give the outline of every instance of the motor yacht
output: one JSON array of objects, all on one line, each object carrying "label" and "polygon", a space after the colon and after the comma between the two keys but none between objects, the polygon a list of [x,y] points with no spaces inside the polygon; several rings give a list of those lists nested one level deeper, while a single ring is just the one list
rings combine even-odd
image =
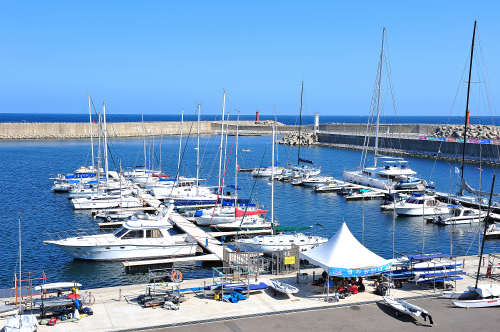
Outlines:
[{"label": "motor yacht", "polygon": [[[166,257],[172,257],[193,255],[196,253],[197,243],[192,237],[186,234],[175,234],[171,224],[168,220],[175,206],[171,205],[166,208],[153,220],[132,220],[126,223],[114,233],[71,237],[54,240],[44,241],[45,244],[53,244],[57,246],[62,250],[75,259],[109,261],[131,259],[140,259]],[[47,234],[52,238],[58,238],[61,234]]]}]

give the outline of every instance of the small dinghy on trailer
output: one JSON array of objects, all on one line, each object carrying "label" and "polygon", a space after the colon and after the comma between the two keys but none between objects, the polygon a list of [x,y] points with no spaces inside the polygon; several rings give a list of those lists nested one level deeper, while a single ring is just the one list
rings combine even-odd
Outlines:
[{"label": "small dinghy on trailer", "polygon": [[288,294],[294,294],[298,292],[299,290],[298,288],[285,283],[280,282],[276,280],[270,279],[268,281],[268,286],[272,288],[277,292]]},{"label": "small dinghy on trailer", "polygon": [[426,322],[428,316],[430,324],[434,324],[431,316],[426,310],[402,300],[397,300],[390,296],[384,296],[383,298],[386,304],[390,306],[396,310],[395,314],[397,317],[401,313],[419,317],[419,316],[423,317]]}]

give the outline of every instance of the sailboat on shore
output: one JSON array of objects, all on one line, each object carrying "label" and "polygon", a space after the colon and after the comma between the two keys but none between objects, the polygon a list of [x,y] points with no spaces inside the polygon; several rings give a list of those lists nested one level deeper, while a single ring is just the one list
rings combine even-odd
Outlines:
[{"label": "sailboat on shore", "polygon": [[[387,190],[400,189],[423,189],[427,184],[423,180],[416,177],[417,173],[407,166],[408,161],[399,157],[383,156],[378,154],[379,146],[379,127],[381,108],[381,100],[382,82],[384,62],[385,56],[384,52],[386,32],[385,27],[383,31],[382,46],[377,74],[377,85],[372,100],[372,107],[376,107],[376,121],[374,149],[374,165],[371,167],[365,167],[367,158],[370,138],[371,124],[371,115],[369,118],[365,138],[365,142],[360,165],[356,171],[343,171],[343,177],[344,181],[362,185]],[[377,165],[379,160],[383,162],[384,166]],[[422,184],[422,188],[417,188]]]}]

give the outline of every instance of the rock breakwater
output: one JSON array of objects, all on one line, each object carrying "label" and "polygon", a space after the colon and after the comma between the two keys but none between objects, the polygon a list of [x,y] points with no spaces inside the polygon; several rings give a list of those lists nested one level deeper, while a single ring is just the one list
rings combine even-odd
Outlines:
[{"label": "rock breakwater", "polygon": [[301,146],[305,146],[314,144],[317,142],[317,138],[315,134],[309,133],[300,133],[300,137],[298,132],[291,132],[293,133],[288,133],[286,134],[280,139],[276,141],[277,144],[292,145],[299,145],[299,141]]},{"label": "rock breakwater", "polygon": [[[492,125],[469,125],[467,131],[467,138],[470,139],[487,140],[496,139],[500,139],[500,128],[496,126]],[[464,125],[445,125],[439,126],[434,134],[430,135],[431,137],[454,138],[463,138],[464,132]]]}]

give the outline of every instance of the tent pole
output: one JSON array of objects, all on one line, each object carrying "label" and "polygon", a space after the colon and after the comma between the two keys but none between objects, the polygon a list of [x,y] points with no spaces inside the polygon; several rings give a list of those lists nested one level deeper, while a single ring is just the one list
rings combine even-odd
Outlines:
[{"label": "tent pole", "polygon": [[326,282],[325,280],[325,284],[327,287],[327,301],[329,304],[329,281],[330,277],[329,272],[328,270],[328,276]]}]

